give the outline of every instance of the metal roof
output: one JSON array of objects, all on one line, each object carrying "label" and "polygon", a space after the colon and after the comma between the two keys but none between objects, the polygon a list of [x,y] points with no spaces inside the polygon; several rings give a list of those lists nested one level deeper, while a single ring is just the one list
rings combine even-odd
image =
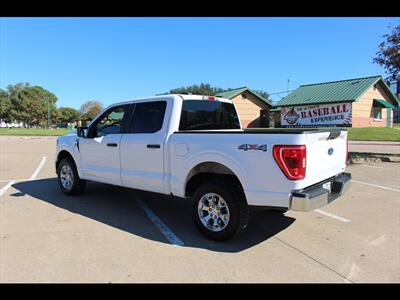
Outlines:
[{"label": "metal roof", "polygon": [[219,93],[214,96],[230,99],[231,99],[244,92],[247,91],[249,92],[261,100],[266,103],[270,106],[272,106],[271,102],[259,94],[251,90],[250,88],[246,87],[242,87],[240,88],[234,89],[224,92]]},{"label": "metal roof", "polygon": [[373,106],[376,107],[394,108],[396,107],[394,106],[390,103],[382,99],[373,99]]},{"label": "metal roof", "polygon": [[391,99],[398,103],[398,100],[383,80],[381,76],[372,76],[361,78],[352,79],[312,84],[303,85],[277,103],[278,106],[309,105],[316,104],[346,102],[357,101],[359,97],[363,95],[369,87],[379,82]]},{"label": "metal roof", "polygon": [[216,94],[215,96],[220,97],[228,98],[229,99],[233,98],[247,90],[249,89],[246,87],[242,87],[240,88],[234,89],[227,91]]}]

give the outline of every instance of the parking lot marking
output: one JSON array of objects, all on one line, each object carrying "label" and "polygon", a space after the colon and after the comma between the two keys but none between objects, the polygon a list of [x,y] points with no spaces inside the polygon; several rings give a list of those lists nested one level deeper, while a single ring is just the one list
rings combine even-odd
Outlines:
[{"label": "parking lot marking", "polygon": [[344,218],[330,213],[324,211],[319,209],[315,209],[314,211],[316,212],[332,218],[335,219],[339,220],[345,223],[347,223],[351,221],[349,220]]},{"label": "parking lot marking", "polygon": [[136,201],[141,208],[147,215],[149,218],[165,237],[169,240],[172,245],[177,246],[184,246],[184,245],[183,241],[178,238],[154,213],[140,198],[135,195],[135,197]]},{"label": "parking lot marking", "polygon": [[15,183],[15,181],[11,181],[3,187],[0,191],[0,197],[7,191],[9,187]]},{"label": "parking lot marking", "polygon": [[360,181],[352,179],[352,182],[354,182],[362,184],[371,186],[387,190],[396,192],[400,192],[400,190],[388,187],[377,185],[373,184]]},{"label": "parking lot marking", "polygon": [[40,162],[37,168],[33,174],[32,175],[30,179],[35,179],[38,174],[44,165],[47,159],[47,158],[45,155]]}]

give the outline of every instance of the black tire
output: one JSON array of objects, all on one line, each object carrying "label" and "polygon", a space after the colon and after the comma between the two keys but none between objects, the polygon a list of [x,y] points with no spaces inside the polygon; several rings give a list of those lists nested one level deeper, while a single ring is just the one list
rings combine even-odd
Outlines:
[{"label": "black tire", "polygon": [[[219,182],[207,182],[197,188],[193,197],[193,220],[200,232],[208,238],[217,241],[221,241],[229,239],[239,234],[247,227],[249,220],[249,209],[244,195],[232,182],[223,180]],[[228,225],[220,231],[216,232],[209,229],[201,222],[198,210],[199,202],[204,195],[209,193],[213,193],[218,195],[223,198],[228,207],[230,215]]]},{"label": "black tire", "polygon": [[[72,196],[78,195],[83,193],[85,189],[86,185],[86,181],[81,179],[80,178],[77,172],[75,164],[72,159],[67,157],[68,158],[63,158],[58,165],[57,171],[59,186],[63,193],[67,195]],[[64,187],[61,181],[61,175],[62,169],[64,166],[68,166],[71,170],[73,175],[72,185],[68,188]]]}]

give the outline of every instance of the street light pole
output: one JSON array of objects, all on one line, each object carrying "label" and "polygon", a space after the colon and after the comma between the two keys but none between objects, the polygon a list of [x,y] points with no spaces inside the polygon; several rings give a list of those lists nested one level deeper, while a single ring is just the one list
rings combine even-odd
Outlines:
[{"label": "street light pole", "polygon": [[47,100],[48,106],[47,104],[48,108],[47,125],[47,129],[49,129],[50,121],[50,98],[48,95],[47,99],[48,97],[48,102]]}]

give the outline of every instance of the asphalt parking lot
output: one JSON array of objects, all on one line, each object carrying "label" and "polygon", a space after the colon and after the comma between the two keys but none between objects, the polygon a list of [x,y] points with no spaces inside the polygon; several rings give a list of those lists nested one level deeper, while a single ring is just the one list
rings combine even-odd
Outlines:
[{"label": "asphalt parking lot", "polygon": [[243,234],[236,239],[221,243],[209,241],[198,233],[191,219],[191,203],[186,200],[96,183],[89,182],[84,195],[71,198],[62,194],[59,190],[54,169],[55,147],[55,138],[15,137],[0,136],[0,282],[225,282],[400,282],[400,163],[380,163],[364,165],[352,165],[347,168],[353,175],[353,183],[346,195],[320,210],[307,213],[291,212],[282,213],[264,210],[252,212],[250,224]]}]

